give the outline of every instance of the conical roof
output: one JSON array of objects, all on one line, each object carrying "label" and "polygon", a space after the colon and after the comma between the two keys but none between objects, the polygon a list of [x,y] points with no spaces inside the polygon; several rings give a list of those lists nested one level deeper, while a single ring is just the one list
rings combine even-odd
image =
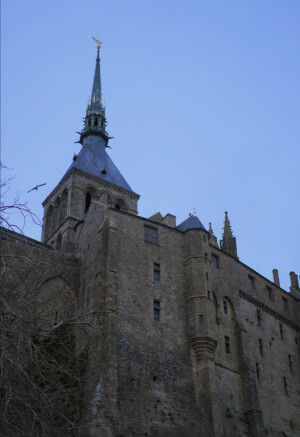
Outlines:
[{"label": "conical roof", "polygon": [[197,216],[193,215],[191,215],[191,216],[176,227],[176,229],[180,230],[180,231],[184,232],[190,229],[201,229],[206,230],[205,228]]}]

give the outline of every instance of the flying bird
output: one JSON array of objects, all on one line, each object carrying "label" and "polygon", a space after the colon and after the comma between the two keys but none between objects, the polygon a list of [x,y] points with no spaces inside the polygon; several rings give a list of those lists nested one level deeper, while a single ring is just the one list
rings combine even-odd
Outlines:
[{"label": "flying bird", "polygon": [[36,190],[37,191],[39,187],[46,185],[46,183],[41,184],[37,185],[28,191],[26,192],[28,193],[34,190]]}]

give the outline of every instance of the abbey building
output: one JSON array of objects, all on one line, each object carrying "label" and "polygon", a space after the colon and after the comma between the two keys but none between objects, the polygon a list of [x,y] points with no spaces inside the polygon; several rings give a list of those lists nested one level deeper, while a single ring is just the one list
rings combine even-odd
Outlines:
[{"label": "abbey building", "polygon": [[[38,267],[27,264],[28,274],[44,305],[50,302],[52,293],[56,297],[47,310],[47,324],[52,326],[71,319],[71,307],[81,311],[81,322],[86,324],[86,334],[76,334],[77,354],[88,347],[88,363],[85,370],[85,388],[82,393],[82,409],[74,435],[90,437],[206,437],[259,436],[294,437],[300,436],[300,374],[300,292],[297,274],[290,272],[291,285],[288,293],[280,287],[277,270],[273,271],[274,281],[270,281],[239,260],[236,241],[226,212],[222,240],[218,243],[211,226],[207,229],[194,214],[178,225],[174,215],[157,213],[149,218],[138,216],[137,205],[139,198],[109,157],[107,150],[109,140],[102,97],[100,70],[100,51],[98,47],[92,94],[79,140],[82,147],[55,188],[44,201],[44,223],[41,243],[2,229],[3,243],[11,253],[20,253],[30,246],[35,259],[40,260]],[[48,259],[52,260],[51,269],[41,270]],[[25,260],[17,260],[14,268]]]}]

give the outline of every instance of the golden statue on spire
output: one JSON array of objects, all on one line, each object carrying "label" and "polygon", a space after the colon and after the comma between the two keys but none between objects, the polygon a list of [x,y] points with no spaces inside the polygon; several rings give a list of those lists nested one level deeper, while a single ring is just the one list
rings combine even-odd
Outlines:
[{"label": "golden statue on spire", "polygon": [[97,43],[97,48],[100,49],[102,42],[93,37],[92,36],[93,40]]}]

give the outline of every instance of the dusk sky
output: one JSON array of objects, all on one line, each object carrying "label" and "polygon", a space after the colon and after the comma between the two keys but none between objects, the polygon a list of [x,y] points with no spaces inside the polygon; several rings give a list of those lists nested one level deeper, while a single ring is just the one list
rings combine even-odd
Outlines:
[{"label": "dusk sky", "polygon": [[[194,210],[206,229],[211,221],[216,236],[221,239],[225,211],[227,211],[237,243],[239,259],[272,281],[272,268],[278,268],[282,288],[289,290],[289,271],[300,273],[300,201],[299,190],[300,134],[300,0],[112,0],[108,1],[94,0],[3,0],[1,21],[2,59],[2,160],[15,178],[9,191],[12,198],[17,191],[39,217],[43,217],[42,202],[61,179],[72,161],[73,154],[80,150],[78,131],[82,130],[87,101],[91,93],[97,48],[92,36],[102,41],[101,62],[103,96],[106,102],[107,130],[112,138],[108,153],[134,191],[140,195],[139,215],[148,217],[159,211],[176,215],[178,225]],[[27,220],[23,233],[40,241],[41,229]],[[38,191],[27,192],[31,187],[46,182]],[[10,219],[17,223],[17,216]]]}]

